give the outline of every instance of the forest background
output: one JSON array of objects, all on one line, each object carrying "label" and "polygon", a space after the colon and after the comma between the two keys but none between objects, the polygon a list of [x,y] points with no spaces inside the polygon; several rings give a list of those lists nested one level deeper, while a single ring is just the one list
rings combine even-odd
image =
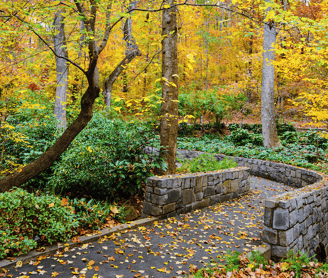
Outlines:
[{"label": "forest background", "polygon": [[[23,253],[37,246],[34,239],[40,228],[50,232],[40,240],[45,244],[66,239],[86,228],[98,228],[119,216],[118,206],[105,203],[143,194],[146,178],[156,170],[175,172],[175,148],[181,148],[272,160],[326,172],[328,162],[326,133],[327,107],[328,2],[323,0],[307,1],[250,1],[246,0],[216,1],[195,0],[139,1],[50,1],[1,1],[0,7],[0,183],[2,216],[0,224],[1,240],[8,242],[9,249],[4,245],[0,251],[0,257]],[[299,134],[294,127],[283,122],[292,116],[303,119],[317,129]],[[144,147],[151,145],[158,147],[168,146],[170,156],[154,158],[144,153]],[[53,217],[61,228],[41,228],[47,221],[35,218],[47,216],[53,209],[60,208],[60,214]],[[30,211],[31,223],[10,222],[13,212],[18,214],[17,219],[23,219],[20,208],[26,205]],[[61,213],[70,219],[72,206],[78,215],[71,221],[61,222]],[[250,118],[263,125],[241,125]],[[9,191],[14,186],[24,186],[30,193],[20,189]],[[239,124],[226,125],[230,120]],[[26,233],[25,239],[18,235]],[[33,229],[28,225],[36,223]]]},{"label": "forest background", "polygon": [[[45,119],[53,109],[58,122],[57,127],[73,131],[69,136],[67,131],[60,137],[61,147],[43,159],[47,167],[36,164],[29,168],[30,172],[36,168],[46,169],[54,162],[91,119],[93,111],[106,111],[110,117],[120,116],[127,120],[150,119],[156,124],[161,116],[160,109],[165,104],[163,86],[174,87],[180,92],[174,101],[179,104],[179,120],[186,122],[192,118],[194,122],[213,117],[217,127],[235,111],[244,116],[259,112],[260,102],[262,107],[263,141],[265,147],[281,147],[274,122],[293,106],[301,106],[302,115],[310,116],[316,126],[324,124],[326,119],[326,50],[327,1],[235,1],[227,2],[193,1],[176,2],[112,1],[100,3],[96,1],[69,3],[62,1],[50,1],[30,3],[5,1],[1,8],[2,21],[1,36],[1,123],[2,147],[1,158],[3,175],[19,170],[17,176],[23,176],[25,167],[5,158],[5,143],[8,138],[24,141],[24,135],[9,131],[15,128],[6,120],[12,115],[21,113],[36,120]],[[164,75],[164,70],[168,67],[161,58],[167,50],[162,49],[164,41],[176,34],[178,58],[175,62],[177,69],[170,82]],[[161,23],[161,12],[171,7],[176,14],[174,30],[165,35]],[[8,178],[1,182],[6,187],[22,184],[30,179],[32,175],[20,181],[11,179],[11,186]]]}]

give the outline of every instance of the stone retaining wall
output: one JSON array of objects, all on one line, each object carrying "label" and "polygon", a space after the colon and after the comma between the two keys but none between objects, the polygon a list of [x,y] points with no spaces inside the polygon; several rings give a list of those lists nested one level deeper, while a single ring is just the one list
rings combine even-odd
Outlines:
[{"label": "stone retaining wall", "polygon": [[179,174],[160,177],[152,177],[147,179],[146,193],[143,208],[143,217],[154,216],[162,218],[170,217],[185,213],[236,198],[248,192],[250,187],[249,176],[249,168],[237,168],[217,171],[204,173],[186,174]]},{"label": "stone retaining wall", "polygon": [[265,201],[265,210],[264,221],[265,226],[263,231],[262,240],[270,245],[272,249],[271,252],[273,259],[277,260],[287,256],[288,251],[292,250],[296,253],[299,249],[302,253],[309,252],[309,256],[324,252],[328,255],[328,208],[327,204],[328,198],[328,188],[325,181],[321,181],[311,186],[307,186],[294,192],[289,192],[279,196]]},{"label": "stone retaining wall", "polygon": [[[328,254],[328,184],[326,176],[313,171],[279,163],[238,157],[231,157],[241,167],[250,167],[250,174],[256,176],[279,182],[298,188],[297,190],[283,194],[265,201],[264,216],[264,227],[262,237],[262,242],[271,246],[272,258],[276,260],[286,257],[288,250],[309,252],[309,256],[320,253],[322,257]],[[178,150],[178,157],[181,158],[193,159],[204,152],[182,150]],[[214,155],[219,161],[226,157],[225,155]],[[148,148],[146,152],[153,152],[152,148]],[[154,154],[158,154],[156,150]]]}]

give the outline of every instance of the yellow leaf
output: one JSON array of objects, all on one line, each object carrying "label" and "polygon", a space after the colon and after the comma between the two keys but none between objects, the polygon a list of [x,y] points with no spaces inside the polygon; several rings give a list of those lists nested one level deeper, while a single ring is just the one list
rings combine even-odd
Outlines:
[{"label": "yellow leaf", "polygon": [[18,267],[22,267],[22,261],[18,261],[16,264],[16,269]]},{"label": "yellow leaf", "polygon": [[119,213],[119,211],[116,206],[112,207],[111,206],[111,211],[115,214]]},{"label": "yellow leaf", "polygon": [[90,266],[94,265],[95,263],[95,261],[94,260],[90,260],[87,265]]},{"label": "yellow leaf", "polygon": [[50,203],[52,204],[49,204],[49,208],[50,208],[54,207],[54,203]]},{"label": "yellow leaf", "polygon": [[164,267],[160,269],[157,269],[158,272],[162,272],[160,273],[166,272],[166,268]]}]

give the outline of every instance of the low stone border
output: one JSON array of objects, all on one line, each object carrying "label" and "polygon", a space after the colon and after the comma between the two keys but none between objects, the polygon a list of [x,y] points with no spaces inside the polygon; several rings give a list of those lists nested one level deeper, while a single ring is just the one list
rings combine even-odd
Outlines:
[{"label": "low stone border", "polygon": [[159,219],[155,217],[150,218],[146,218],[134,221],[130,223],[119,225],[114,227],[110,229],[104,229],[99,231],[92,235],[88,236],[84,236],[80,237],[79,242],[72,242],[70,241],[58,244],[59,245],[53,245],[45,248],[45,251],[41,252],[35,251],[31,251],[25,255],[18,257],[13,261],[7,260],[0,260],[0,269],[3,268],[7,270],[16,267],[16,263],[20,260],[24,264],[36,259],[40,256],[48,256],[54,254],[58,251],[64,251],[65,248],[71,248],[87,243],[96,241],[100,238],[104,236],[108,236],[114,233],[121,232],[128,229],[133,229],[137,227],[147,225],[152,223]]},{"label": "low stone border", "polygon": [[274,198],[265,200],[265,218],[264,216],[265,225],[262,238],[263,241],[271,245],[273,259],[277,260],[286,257],[288,252],[292,249],[295,253],[299,250],[304,253],[309,251],[309,257],[316,254],[324,259],[328,253],[328,208],[327,204],[328,200],[328,193],[327,180],[323,180],[310,186],[305,187],[294,192],[289,192]]},{"label": "low stone border", "polygon": [[[228,156],[228,158],[232,158],[241,167],[249,167],[251,175],[264,178],[282,183],[298,188],[297,190],[283,194],[265,201],[264,228],[262,239],[263,243],[271,247],[271,251],[272,259],[279,260],[286,257],[290,250],[296,251],[309,252],[309,256],[316,254],[323,258],[327,258],[328,252],[328,180],[326,175],[318,173],[314,171],[280,163],[237,157]],[[178,150],[177,157],[191,159],[195,158],[204,152],[184,150]],[[158,150],[151,148],[146,148],[146,152],[158,155]],[[220,161],[227,156],[215,154],[215,158]]]},{"label": "low stone border", "polygon": [[185,174],[178,174],[160,177],[155,176],[147,179],[146,191],[142,217],[155,216],[161,219],[174,216],[185,213],[236,198],[247,193],[250,187],[249,176],[249,168],[243,167],[216,171],[203,173]]}]

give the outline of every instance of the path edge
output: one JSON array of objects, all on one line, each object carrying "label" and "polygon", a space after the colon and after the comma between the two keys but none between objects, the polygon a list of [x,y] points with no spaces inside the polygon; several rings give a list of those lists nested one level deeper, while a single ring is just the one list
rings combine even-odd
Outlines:
[{"label": "path edge", "polygon": [[58,251],[60,252],[67,248],[72,248],[84,244],[91,242],[97,241],[100,237],[108,236],[114,233],[120,232],[136,228],[140,226],[148,225],[158,220],[158,217],[153,217],[149,218],[145,218],[134,221],[120,225],[118,225],[110,229],[105,229],[97,231],[90,236],[83,236],[79,238],[79,242],[75,242],[69,241],[49,246],[45,248],[45,251],[41,252],[35,251],[31,251],[24,255],[15,258],[15,260],[0,260],[0,269],[3,268],[7,270],[15,268],[18,261],[20,261],[24,264],[36,259],[40,256],[48,256],[54,254]]}]

